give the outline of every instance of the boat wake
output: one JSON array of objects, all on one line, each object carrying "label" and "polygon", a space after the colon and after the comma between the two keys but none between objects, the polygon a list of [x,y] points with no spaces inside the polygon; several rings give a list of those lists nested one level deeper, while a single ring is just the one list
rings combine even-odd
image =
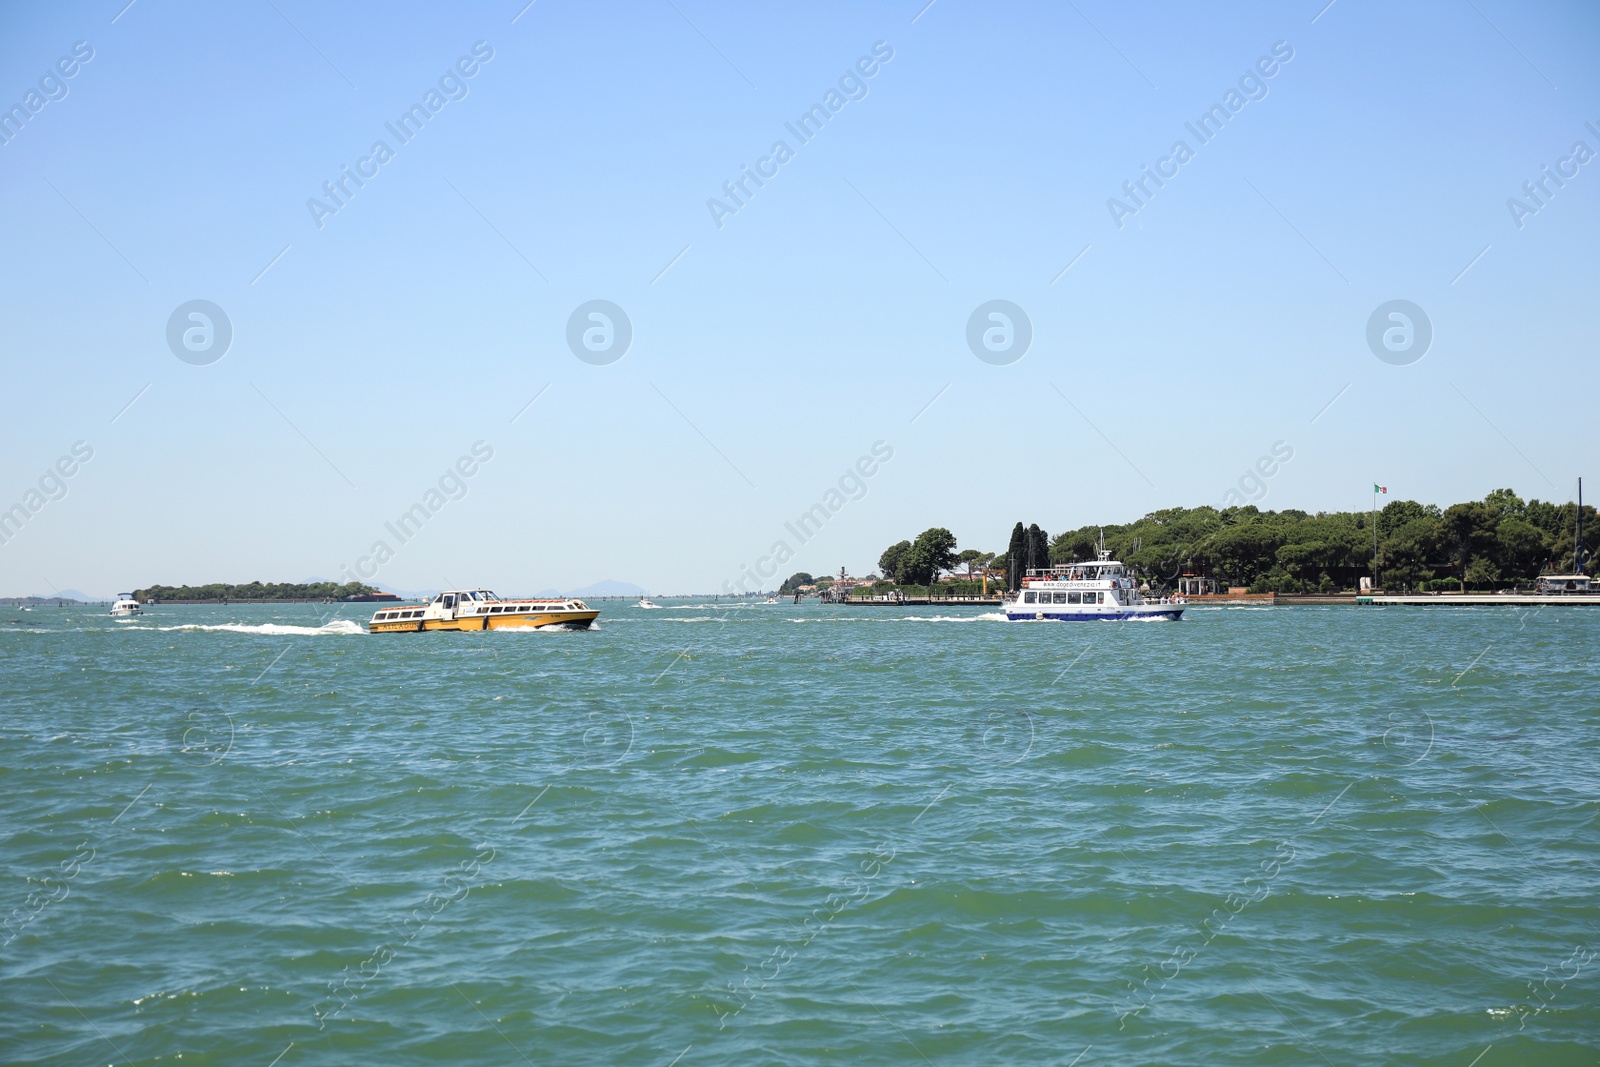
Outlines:
[{"label": "boat wake", "polygon": [[255,625],[239,624],[214,624],[210,625],[194,624],[154,627],[158,631],[209,631],[243,633],[277,636],[333,636],[366,635],[366,629],[355,622],[341,619],[317,627],[267,623]]},{"label": "boat wake", "polygon": [[540,626],[498,626],[488,632],[492,634],[543,634],[580,632],[588,630],[593,631],[600,631],[602,626],[596,621],[590,623],[587,627],[573,624],[559,623]]},{"label": "boat wake", "polygon": [[877,623],[902,621],[948,623],[1003,622],[1008,620],[1003,612],[988,612],[977,615],[959,616],[877,616],[865,615],[794,618],[787,620],[795,624],[850,622]]}]

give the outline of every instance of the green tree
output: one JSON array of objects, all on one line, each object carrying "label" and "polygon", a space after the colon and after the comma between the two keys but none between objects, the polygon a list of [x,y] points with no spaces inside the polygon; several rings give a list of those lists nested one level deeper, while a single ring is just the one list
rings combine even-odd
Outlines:
[{"label": "green tree", "polygon": [[1276,564],[1276,552],[1285,543],[1282,528],[1267,522],[1249,522],[1222,528],[1194,553],[1197,562],[1225,585],[1252,585]]},{"label": "green tree", "polygon": [[797,572],[784,581],[779,590],[779,594],[791,595],[797,592],[800,586],[814,584],[814,577],[806,572]]},{"label": "green tree", "polygon": [[1015,592],[1021,588],[1021,581],[1027,565],[1028,547],[1027,531],[1019,520],[1012,531],[1006,556],[1007,562],[1007,585],[1009,591]]},{"label": "green tree", "polygon": [[1047,533],[1036,524],[1031,524],[1026,531],[1026,552],[1028,569],[1046,569],[1050,568],[1049,547],[1049,539]]},{"label": "green tree", "polygon": [[955,537],[947,528],[935,527],[922,532],[900,560],[900,571],[896,577],[902,584],[927,585],[937,577],[940,572],[952,569],[957,561],[955,553],[957,542]]},{"label": "green tree", "polygon": [[1484,499],[1483,504],[1501,517],[1512,516],[1523,516],[1526,506],[1513,490],[1508,488],[1499,488],[1491,491]]},{"label": "green tree", "polygon": [[1415,517],[1385,532],[1384,513],[1380,513],[1380,565],[1382,581],[1387,588],[1419,588],[1422,582],[1431,578],[1439,566],[1434,562],[1439,556],[1438,516],[1419,509]]},{"label": "green tree", "polygon": [[909,540],[903,540],[891,546],[881,554],[878,563],[879,571],[885,579],[892,579],[898,581],[904,559],[913,546]]},{"label": "green tree", "polygon": [[1496,553],[1501,568],[1513,578],[1531,581],[1539,572],[1540,565],[1550,556],[1551,546],[1549,540],[1537,527],[1515,514],[1507,514],[1496,526]]},{"label": "green tree", "polygon": [[[1439,527],[1440,545],[1448,555],[1460,584],[1460,591],[1465,592],[1467,582],[1474,579],[1467,574],[1475,558],[1486,555],[1494,543],[1494,531],[1500,515],[1496,510],[1482,502],[1452,504],[1442,515]],[[1485,572],[1481,567],[1477,573],[1481,575]]]},{"label": "green tree", "polygon": [[975,572],[984,570],[990,566],[996,558],[995,554],[973,549],[968,549],[959,553],[957,560],[965,566],[966,575],[970,578]]}]

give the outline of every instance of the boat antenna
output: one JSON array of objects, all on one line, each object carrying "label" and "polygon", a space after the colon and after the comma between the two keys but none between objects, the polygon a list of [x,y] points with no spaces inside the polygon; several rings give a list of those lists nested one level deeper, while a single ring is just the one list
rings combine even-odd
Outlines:
[{"label": "boat antenna", "polygon": [[1584,574],[1583,565],[1582,516],[1582,483],[1581,475],[1578,479],[1575,544],[1575,563],[1574,574]]}]

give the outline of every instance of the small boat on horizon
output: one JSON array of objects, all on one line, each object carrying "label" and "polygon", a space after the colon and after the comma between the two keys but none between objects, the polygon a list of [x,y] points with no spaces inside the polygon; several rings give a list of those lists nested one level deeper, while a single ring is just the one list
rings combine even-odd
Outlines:
[{"label": "small boat on horizon", "polygon": [[535,629],[551,626],[563,626],[588,630],[600,612],[577,598],[503,599],[488,589],[441,591],[431,602],[378,609],[369,622],[369,633],[447,630]]},{"label": "small boat on horizon", "polygon": [[643,609],[655,609],[660,607],[644,596],[641,596],[636,606]]},{"label": "small boat on horizon", "polygon": [[119,593],[109,612],[111,616],[121,618],[129,618],[142,614],[142,608],[131,593]]},{"label": "small boat on horizon", "polygon": [[1187,602],[1183,597],[1162,598],[1156,603],[1147,602],[1121,561],[1112,560],[1110,551],[1100,548],[1097,560],[1055,565],[1047,569],[1029,569],[1022,580],[1023,589],[1003,595],[1002,609],[1008,620],[1094,621],[1099,620],[1159,619],[1175,621],[1181,618]]}]

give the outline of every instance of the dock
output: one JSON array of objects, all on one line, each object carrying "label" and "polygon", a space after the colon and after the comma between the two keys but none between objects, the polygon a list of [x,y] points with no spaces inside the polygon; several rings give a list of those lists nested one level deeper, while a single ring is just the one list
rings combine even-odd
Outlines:
[{"label": "dock", "polygon": [[1441,593],[1437,594],[1397,595],[1372,594],[1356,596],[1353,601],[1359,605],[1394,606],[1508,606],[1563,607],[1600,605],[1600,594],[1516,594],[1492,593],[1482,594]]}]

